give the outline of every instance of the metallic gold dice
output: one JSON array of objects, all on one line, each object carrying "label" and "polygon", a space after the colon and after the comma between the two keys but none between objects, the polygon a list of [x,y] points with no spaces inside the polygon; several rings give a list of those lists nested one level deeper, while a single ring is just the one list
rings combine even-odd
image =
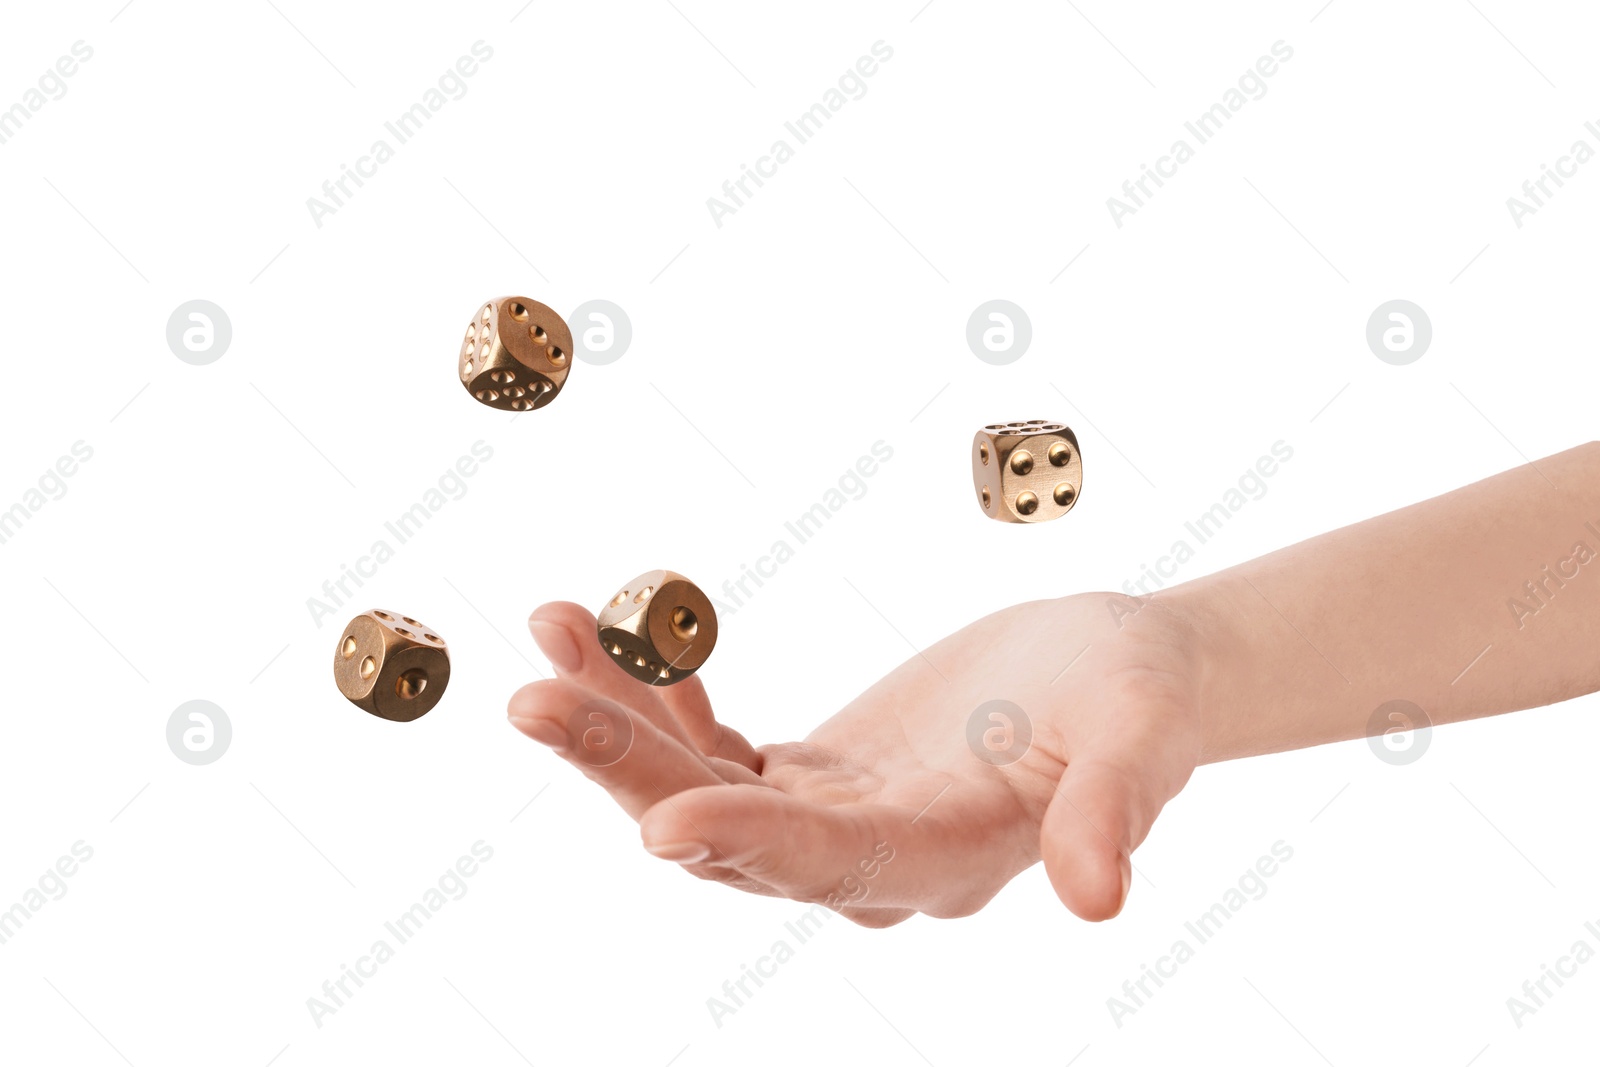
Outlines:
[{"label": "metallic gold dice", "polygon": [[980,506],[988,517],[1004,522],[1035,523],[1059,518],[1074,506],[1082,491],[1082,460],[1074,432],[1063,423],[1038,420],[987,425],[975,435],[972,448],[973,485]]},{"label": "metallic gold dice", "polygon": [[614,662],[631,676],[650,685],[670,685],[689,677],[709,658],[717,639],[717,621],[713,607],[703,592],[684,576],[667,570],[655,570],[639,576],[616,593],[598,615],[598,633],[601,646],[610,654]]},{"label": "metallic gold dice", "polygon": [[443,696],[450,677],[450,662],[446,642],[424,623],[396,613],[375,609],[354,617],[341,635],[335,652],[334,671],[337,686],[347,699],[375,716],[393,721],[411,721],[429,712]]},{"label": "metallic gold dice", "polygon": [[459,379],[472,397],[489,406],[512,411],[534,410],[551,402],[561,390],[571,368],[573,348],[572,336],[566,322],[548,306],[525,297],[513,296],[491,300],[478,310],[467,330],[458,361]]}]

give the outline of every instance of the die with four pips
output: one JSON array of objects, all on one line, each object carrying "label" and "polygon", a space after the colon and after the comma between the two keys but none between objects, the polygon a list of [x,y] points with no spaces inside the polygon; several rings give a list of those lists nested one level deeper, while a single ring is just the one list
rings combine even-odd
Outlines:
[{"label": "die with four pips", "polygon": [[[521,295],[488,300],[472,316],[458,358],[458,378],[471,397],[487,406],[518,412],[540,409],[558,397],[571,371],[573,341],[568,324],[548,306]],[[707,661],[717,641],[717,618],[710,599],[684,575],[665,569],[647,572],[623,586],[597,613],[596,638],[618,669],[651,686],[671,685],[690,677]],[[449,649],[442,637],[412,617],[375,608],[354,617],[340,634],[333,669],[338,688],[350,701],[377,717],[404,723],[422,717],[441,700],[450,677]],[[988,424],[974,435],[971,452],[973,484],[978,503],[986,517],[1006,523],[1035,524],[1060,518],[1075,506],[1082,492],[1082,458],[1075,433],[1064,423],[1038,419]]]}]

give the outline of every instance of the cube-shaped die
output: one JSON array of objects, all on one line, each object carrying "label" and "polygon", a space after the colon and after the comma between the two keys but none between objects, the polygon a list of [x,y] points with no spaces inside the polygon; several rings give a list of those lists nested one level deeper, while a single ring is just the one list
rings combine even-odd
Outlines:
[{"label": "cube-shaped die", "polygon": [[1034,523],[1060,518],[1075,505],[1082,491],[1082,460],[1074,432],[1063,423],[1038,420],[987,425],[975,435],[972,448],[972,465],[975,494],[986,516],[1003,522]]},{"label": "cube-shaped die", "polygon": [[597,616],[599,642],[618,666],[636,679],[652,685],[671,685],[692,675],[709,658],[717,638],[717,619],[710,601],[700,589],[679,573],[658,569],[640,576],[618,591]]},{"label": "cube-shaped die", "polygon": [[446,643],[432,628],[412,618],[376,608],[353,618],[340,636],[335,654],[334,673],[339,690],[353,703],[376,716],[393,721],[411,721],[429,712],[443,696],[450,677],[450,662]]},{"label": "cube-shaped die", "polygon": [[562,388],[572,366],[572,336],[565,321],[549,307],[529,298],[515,296],[492,299],[478,310],[466,332],[458,364],[459,377],[466,390],[481,403],[504,410],[525,411],[541,407],[553,400]]}]

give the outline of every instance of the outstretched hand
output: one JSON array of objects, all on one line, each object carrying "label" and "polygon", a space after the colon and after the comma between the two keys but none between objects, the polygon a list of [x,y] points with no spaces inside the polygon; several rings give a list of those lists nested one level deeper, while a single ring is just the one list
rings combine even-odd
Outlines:
[{"label": "outstretched hand", "polygon": [[1163,805],[1182,788],[1201,756],[1203,735],[1197,694],[1201,655],[1195,627],[1164,605],[1108,594],[1086,594],[1013,606],[977,621],[909,659],[802,740],[756,747],[716,717],[699,676],[668,687],[649,687],[616,667],[597,641],[595,616],[574,603],[547,603],[532,615],[529,628],[558,675],[516,691],[507,711],[516,729],[555,750],[604,789],[639,823],[645,849],[702,877],[752,892],[826,904],[863,926],[888,926],[921,912],[942,918],[971,914],[990,900],[1009,880],[1042,858],[1057,895],[1079,917],[1100,921],[1120,913],[1132,884],[1130,853],[1142,842]]}]

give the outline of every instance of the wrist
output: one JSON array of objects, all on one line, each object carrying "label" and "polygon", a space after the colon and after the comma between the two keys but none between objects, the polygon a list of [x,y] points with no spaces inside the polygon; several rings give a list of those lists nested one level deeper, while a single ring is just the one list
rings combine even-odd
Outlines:
[{"label": "wrist", "polygon": [[1149,601],[1174,618],[1186,633],[1190,644],[1196,718],[1201,735],[1200,764],[1224,761],[1261,751],[1252,745],[1249,710],[1241,698],[1250,690],[1239,684],[1241,664],[1245,662],[1250,630],[1246,620],[1246,606],[1240,603],[1236,588],[1218,576],[1206,576],[1166,590]]}]

